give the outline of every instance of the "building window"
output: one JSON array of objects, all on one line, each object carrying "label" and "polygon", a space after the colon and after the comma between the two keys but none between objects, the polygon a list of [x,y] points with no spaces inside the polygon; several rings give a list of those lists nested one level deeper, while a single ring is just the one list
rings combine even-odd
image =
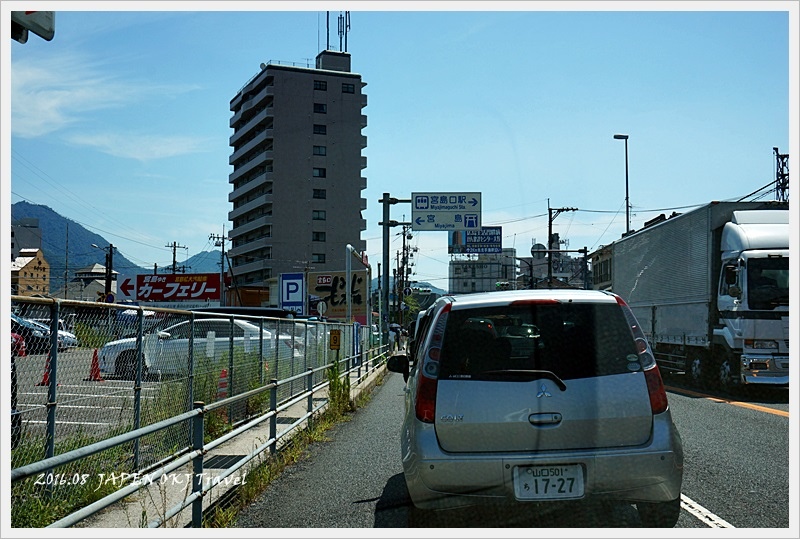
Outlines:
[{"label": "building window", "polygon": [[326,220],[326,211],[324,210],[314,210],[312,213],[312,220]]},{"label": "building window", "polygon": [[348,93],[352,94],[355,93],[355,84],[343,83],[342,86],[342,93]]},{"label": "building window", "polygon": [[321,156],[325,156],[326,154],[326,146],[319,146],[315,145],[314,147],[313,145],[313,155]]},{"label": "building window", "polygon": [[323,253],[313,253],[311,262],[314,263],[325,263],[326,259],[325,261],[326,255]]},{"label": "building window", "polygon": [[327,89],[327,83],[326,81],[318,80],[314,80],[314,88],[315,90],[319,90],[326,91]]},{"label": "building window", "polygon": [[326,126],[327,125],[318,124],[314,124],[313,128],[313,132],[314,134],[318,134],[325,135],[327,131]]},{"label": "building window", "polygon": [[324,189],[313,189],[313,193],[312,197],[315,199],[326,199],[326,190]]},{"label": "building window", "polygon": [[326,233],[324,232],[312,232],[312,241],[317,242],[325,242],[326,240]]},{"label": "building window", "polygon": [[326,168],[317,167],[313,167],[313,177],[318,178],[325,178],[326,176]]},{"label": "building window", "polygon": [[314,103],[313,109],[315,114],[316,113],[321,113],[323,114],[327,112],[327,105],[323,103]]}]

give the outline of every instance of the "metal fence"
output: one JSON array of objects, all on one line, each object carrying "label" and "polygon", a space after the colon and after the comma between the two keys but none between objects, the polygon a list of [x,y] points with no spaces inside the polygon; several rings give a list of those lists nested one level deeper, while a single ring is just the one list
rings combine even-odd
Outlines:
[{"label": "metal fence", "polygon": [[[256,416],[275,412],[275,404],[288,402],[327,382],[325,367],[341,357],[331,349],[331,335],[336,333],[348,367],[380,353],[370,347],[370,327],[291,319],[214,314],[178,310],[12,296],[12,332],[23,336],[25,351],[12,347],[12,414],[12,470],[30,468],[35,463],[134,432],[130,444],[115,445],[84,459],[83,469],[89,460],[96,468],[143,474],[189,453],[198,440],[193,439],[191,421],[172,419],[192,411],[196,402],[219,403],[218,413],[205,415],[204,436],[212,441]],[[12,523],[15,503],[37,495],[41,486],[32,477],[12,484]],[[48,489],[48,496],[76,497],[74,489]],[[266,392],[270,380],[282,381]],[[166,425],[145,432],[152,425]],[[247,393],[247,398],[230,398]],[[24,527],[24,517],[16,520]]]}]

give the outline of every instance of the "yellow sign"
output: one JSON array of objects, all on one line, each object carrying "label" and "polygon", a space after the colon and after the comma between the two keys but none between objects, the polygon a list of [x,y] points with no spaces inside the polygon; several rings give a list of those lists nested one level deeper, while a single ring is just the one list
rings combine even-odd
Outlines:
[{"label": "yellow sign", "polygon": [[341,330],[330,330],[330,350],[340,350]]}]

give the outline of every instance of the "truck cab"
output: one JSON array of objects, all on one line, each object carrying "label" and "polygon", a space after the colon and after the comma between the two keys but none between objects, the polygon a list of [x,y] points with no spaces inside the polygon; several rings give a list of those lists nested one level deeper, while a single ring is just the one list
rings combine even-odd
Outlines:
[{"label": "truck cab", "polygon": [[722,362],[722,369],[738,376],[738,381],[743,384],[754,383],[774,385],[788,385],[789,367],[789,216],[786,210],[765,210],[753,211],[734,211],[730,222],[726,223],[722,233],[721,247],[723,260],[717,303],[721,322],[715,330],[715,345],[723,347],[725,357],[739,357],[738,365]]}]

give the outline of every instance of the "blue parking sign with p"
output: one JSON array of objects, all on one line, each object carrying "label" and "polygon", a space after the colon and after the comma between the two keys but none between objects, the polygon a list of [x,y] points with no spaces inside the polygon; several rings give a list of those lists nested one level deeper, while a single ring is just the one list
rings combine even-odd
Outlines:
[{"label": "blue parking sign with p", "polygon": [[304,273],[282,273],[280,281],[280,290],[281,308],[292,310],[300,314],[304,314],[305,282]]}]

